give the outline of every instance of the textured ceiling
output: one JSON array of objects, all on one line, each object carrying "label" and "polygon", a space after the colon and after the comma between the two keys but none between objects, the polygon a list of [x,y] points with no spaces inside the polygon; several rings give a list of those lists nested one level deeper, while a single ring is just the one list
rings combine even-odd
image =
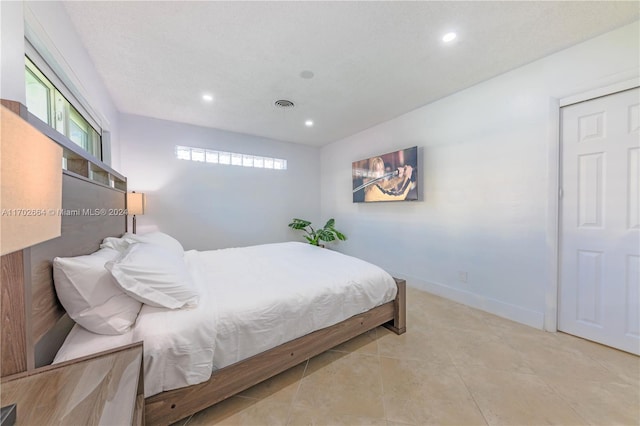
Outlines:
[{"label": "textured ceiling", "polygon": [[[65,2],[66,9],[119,111],[312,145],[324,145],[350,135],[502,73],[638,19],[639,2],[238,2]],[[447,46],[440,39],[447,31],[457,31],[458,40]],[[295,102],[294,109],[276,108],[273,103],[280,98]],[[207,103],[201,99],[204,92],[212,93],[215,101]],[[314,78],[301,78],[302,71],[313,71]],[[311,118],[316,124],[308,129],[303,122]]]}]

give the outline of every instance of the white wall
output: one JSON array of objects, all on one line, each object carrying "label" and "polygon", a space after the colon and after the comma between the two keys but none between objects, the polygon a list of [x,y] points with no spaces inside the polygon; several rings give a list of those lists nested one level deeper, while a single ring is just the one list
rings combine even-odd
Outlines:
[{"label": "white wall", "polygon": [[[294,216],[318,222],[320,209],[319,184],[319,148],[278,141],[242,134],[125,114],[120,116],[120,135],[122,143],[122,171],[128,178],[128,189],[146,193],[146,214],[137,218],[138,232],[158,229],[176,237],[188,249],[212,249],[302,239],[300,235],[290,230],[287,225]],[[280,158],[288,160],[288,170],[280,171],[201,163],[175,159],[175,145],[181,145]]]},{"label": "white wall", "polygon": [[1,69],[0,96],[5,99],[14,100],[26,105],[24,70],[25,34],[55,71],[66,76],[59,75],[71,89],[77,93],[93,110],[104,130],[110,133],[103,148],[104,162],[119,170],[119,159],[117,111],[103,82],[96,70],[91,59],[76,33],[63,5],[59,2],[15,2],[1,1],[0,6],[0,25]]},{"label": "white wall", "polygon": [[[550,163],[557,140],[557,99],[632,78],[639,78],[639,26],[636,22],[485,82],[323,148],[321,152],[321,203],[323,216],[335,216],[338,228],[350,237],[338,249],[378,264],[397,276],[407,278],[410,284],[539,328],[543,327],[546,304],[545,297],[554,275],[550,261],[553,247],[549,238],[556,219],[548,211],[550,178],[556,165]],[[420,202],[356,204],[351,203],[351,162],[360,159],[418,144],[423,161],[420,180],[425,198]],[[460,270],[469,273],[466,284],[459,280]]]},{"label": "white wall", "polygon": [[18,2],[10,2],[2,1],[0,7],[0,98],[11,100],[26,104],[25,80],[24,71],[24,31],[23,8],[22,3]]}]

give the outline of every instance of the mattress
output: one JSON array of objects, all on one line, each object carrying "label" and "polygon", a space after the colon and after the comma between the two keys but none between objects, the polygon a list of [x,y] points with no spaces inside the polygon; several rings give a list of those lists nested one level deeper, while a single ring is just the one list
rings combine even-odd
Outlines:
[{"label": "mattress", "polygon": [[393,300],[397,291],[394,279],[382,269],[365,261],[330,250],[298,242],[290,242],[208,251],[185,251],[185,261],[201,296],[198,306],[190,309],[171,310],[144,305],[132,330],[123,335],[111,336],[94,334],[76,324],[55,358],[56,363],[142,340],[144,344],[145,396],[207,381],[212,371],[232,364],[319,329],[327,327]]}]

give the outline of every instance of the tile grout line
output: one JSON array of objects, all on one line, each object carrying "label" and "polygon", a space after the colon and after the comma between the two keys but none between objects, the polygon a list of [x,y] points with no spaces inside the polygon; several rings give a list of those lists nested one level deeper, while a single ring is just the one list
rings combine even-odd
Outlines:
[{"label": "tile grout line", "polygon": [[291,401],[290,400],[289,408],[287,416],[285,425],[289,425],[290,424],[292,412],[302,384],[302,381],[305,377],[308,367],[310,359],[305,360],[305,366],[302,375],[303,376],[299,379],[297,388]]},{"label": "tile grout line", "polygon": [[380,350],[378,342],[378,330],[380,326],[375,329],[375,336],[376,350],[378,362],[378,369],[380,382],[383,411],[385,422],[388,424],[389,421],[387,413],[387,409],[385,401],[385,397],[384,382],[382,374],[382,365],[381,361]]},{"label": "tile grout line", "polygon": [[578,410],[574,408],[570,401],[564,398],[562,394],[555,389],[552,385],[547,382],[546,376],[542,375],[536,375],[544,384],[549,390],[551,394],[555,395],[556,399],[562,402],[580,418],[584,420],[584,424],[592,424],[586,418],[582,416]]},{"label": "tile grout line", "polygon": [[[541,381],[551,394],[555,395],[556,399],[560,401],[586,423],[583,424],[590,424],[570,403],[545,380],[545,376],[534,369],[522,356],[521,351],[517,348],[508,340],[504,343],[517,353],[524,363],[531,371],[531,373],[517,372],[514,373],[529,375],[536,377]],[[477,402],[473,393],[464,379],[457,364],[452,360],[458,375],[464,384],[488,426],[489,423],[483,411]],[[504,340],[504,336],[502,334],[497,335],[501,342]],[[487,323],[483,318],[483,322],[487,327],[491,328],[491,324]]]},{"label": "tile grout line", "polygon": [[[487,426],[490,424],[484,412],[478,403],[474,395],[466,382],[463,377],[459,369],[458,365],[453,358],[449,350],[446,350],[448,358],[449,356],[450,361],[454,368],[458,377],[462,382],[469,395],[473,401],[477,409],[483,418]],[[482,322],[487,325],[483,318]]]},{"label": "tile grout line", "polygon": [[[620,373],[614,371],[603,362],[602,362],[600,357],[596,357],[586,351],[580,350],[580,353],[588,358],[597,364],[606,371],[616,377],[616,381],[607,381],[607,383],[613,383],[626,385],[630,384],[625,380],[620,378]],[[577,336],[573,336],[575,337],[595,344],[606,348],[625,353],[627,353],[616,348],[608,347],[597,342],[592,342],[587,339]]]},{"label": "tile grout line", "polygon": [[456,373],[464,385],[469,395],[473,401],[476,407],[480,413],[487,426],[490,425],[490,424],[484,412],[478,403],[473,393],[464,379],[461,374],[458,367],[455,363],[453,363]]}]

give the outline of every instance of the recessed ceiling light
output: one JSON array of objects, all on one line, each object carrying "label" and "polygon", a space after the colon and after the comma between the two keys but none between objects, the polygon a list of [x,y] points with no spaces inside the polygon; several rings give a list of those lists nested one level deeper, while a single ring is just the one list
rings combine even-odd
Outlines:
[{"label": "recessed ceiling light", "polygon": [[454,32],[449,32],[442,37],[442,41],[446,43],[453,41],[455,38],[456,40],[457,34]]},{"label": "recessed ceiling light", "polygon": [[312,120],[306,120],[305,122],[305,126],[310,127],[312,127],[314,123]]},{"label": "recessed ceiling light", "polygon": [[213,95],[209,94],[203,94],[202,97],[203,100],[207,102],[212,102],[213,100]]}]

